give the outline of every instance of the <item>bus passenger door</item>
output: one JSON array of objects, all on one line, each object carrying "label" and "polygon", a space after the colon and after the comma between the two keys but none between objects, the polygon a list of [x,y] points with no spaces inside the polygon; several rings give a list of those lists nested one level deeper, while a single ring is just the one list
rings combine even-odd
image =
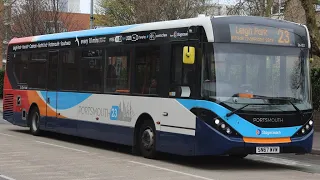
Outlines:
[{"label": "bus passenger door", "polygon": [[58,68],[59,56],[59,52],[57,51],[51,51],[49,52],[48,65],[47,84],[46,101],[46,112],[47,118],[46,128],[54,130],[56,130],[55,128],[57,124],[57,96]]}]

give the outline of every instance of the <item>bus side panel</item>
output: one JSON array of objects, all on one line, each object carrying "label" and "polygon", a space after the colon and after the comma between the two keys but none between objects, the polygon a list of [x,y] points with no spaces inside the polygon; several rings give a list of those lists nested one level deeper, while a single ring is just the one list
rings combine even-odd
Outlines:
[{"label": "bus side panel", "polygon": [[[157,147],[159,151],[181,154],[194,154],[195,116],[188,110],[182,106],[174,99],[159,98],[132,96],[110,95],[104,94],[75,93],[67,92],[58,92],[58,106],[57,110],[58,116],[55,129],[61,133],[72,134],[69,124],[77,123],[77,130],[76,135],[89,138],[129,145],[133,145],[133,133],[137,120],[142,113],[147,113],[153,118],[158,135]],[[187,126],[189,129],[178,128],[170,126]],[[164,112],[168,112],[168,116],[163,115]],[[160,124],[155,123],[160,121]]]},{"label": "bus side panel", "polygon": [[134,129],[131,127],[112,125],[100,123],[95,123],[83,121],[78,121],[78,134],[83,137],[100,140],[109,142],[122,144],[127,145],[133,145],[133,135]]},{"label": "bus side panel", "polygon": [[[128,97],[125,98],[119,95],[92,94],[88,93],[58,92],[58,100],[57,111],[58,117],[55,124],[56,124],[55,131],[66,134],[74,134],[78,136],[105,141],[128,145],[133,145],[133,137],[134,127],[136,120],[132,111],[138,111],[134,107],[129,105],[134,101],[139,102],[135,99]],[[114,115],[114,117],[110,116]]]},{"label": "bus side panel", "polygon": [[158,136],[159,142],[157,143],[157,147],[156,149],[161,152],[176,154],[180,155],[191,156],[195,155],[195,136],[168,132],[158,131]]},{"label": "bus side panel", "polygon": [[180,104],[176,99],[171,99],[167,98],[169,99],[164,99],[158,103],[154,108],[161,113],[167,113],[167,115],[164,115],[160,125],[160,129],[158,137],[158,143],[157,150],[170,153],[184,155],[194,155],[195,149],[195,136],[196,116],[191,112]]},{"label": "bus side panel", "polygon": [[[28,93],[28,104],[29,104],[28,108],[31,108],[30,106],[33,104],[37,106],[41,117],[40,121],[40,125],[39,129],[44,129],[46,126],[47,120],[47,116],[50,115],[55,114],[55,110],[50,109],[52,108],[47,108],[46,99],[46,97],[43,97],[41,93],[41,91],[31,90],[29,90]],[[29,109],[28,110],[29,113]],[[27,114],[29,115],[31,114]]]}]

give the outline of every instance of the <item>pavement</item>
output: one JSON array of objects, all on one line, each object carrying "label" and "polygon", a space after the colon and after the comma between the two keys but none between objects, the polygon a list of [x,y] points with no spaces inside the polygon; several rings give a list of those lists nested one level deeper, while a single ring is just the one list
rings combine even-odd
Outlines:
[{"label": "pavement", "polygon": [[268,155],[250,155],[244,159],[234,159],[226,157],[199,157],[193,158],[163,154],[156,160],[147,159],[140,156],[132,156],[130,147],[69,136],[53,133],[46,133],[39,136],[33,136],[29,133],[28,128],[24,128],[16,126],[3,122],[0,126],[0,180],[112,180],[201,180],[268,180],[272,179],[283,180],[299,180],[303,179],[314,180],[320,180],[320,156],[311,154],[301,155],[290,154]]},{"label": "pavement", "polygon": [[[314,135],[313,144],[313,148],[311,153],[314,154],[320,155],[320,132],[315,132]],[[0,99],[0,113],[3,113],[3,101],[4,100]],[[3,118],[1,117],[0,117],[1,119]]]}]

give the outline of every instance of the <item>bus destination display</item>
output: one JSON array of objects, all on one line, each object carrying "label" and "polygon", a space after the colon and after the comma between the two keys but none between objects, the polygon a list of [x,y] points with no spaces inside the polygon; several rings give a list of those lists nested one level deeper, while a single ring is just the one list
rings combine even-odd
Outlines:
[{"label": "bus destination display", "polygon": [[295,37],[291,29],[276,28],[263,26],[251,25],[235,24],[231,24],[229,25],[231,37],[231,42],[247,43],[260,44],[278,45],[289,46],[295,46]]}]

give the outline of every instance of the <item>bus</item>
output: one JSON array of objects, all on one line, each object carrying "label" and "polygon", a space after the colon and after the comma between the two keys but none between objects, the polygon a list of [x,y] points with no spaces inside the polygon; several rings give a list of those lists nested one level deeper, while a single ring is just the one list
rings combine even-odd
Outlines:
[{"label": "bus", "polygon": [[228,156],[241,159],[251,154],[280,154],[284,153],[301,154],[310,153],[312,149],[314,127],[309,71],[309,52],[311,45],[307,27],[296,23],[268,18],[249,16],[225,16],[211,17],[200,15],[193,18],[155,22],[50,34],[12,39],[9,44],[7,65],[4,79],[3,118],[14,125],[30,128],[31,134],[38,136],[41,132],[48,131],[113,143],[127,145],[132,148],[133,154],[148,158],[156,158],[160,152],[185,156]]}]

